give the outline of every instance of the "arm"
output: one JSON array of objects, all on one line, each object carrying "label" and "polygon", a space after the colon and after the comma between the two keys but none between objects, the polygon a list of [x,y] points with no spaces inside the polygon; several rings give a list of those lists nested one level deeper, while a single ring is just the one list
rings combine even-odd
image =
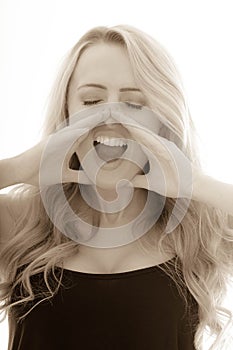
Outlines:
[{"label": "arm", "polygon": [[[12,229],[15,223],[14,218],[11,214],[9,210],[9,205],[12,209],[13,202],[8,194],[0,194],[0,254],[5,245],[10,239],[12,235]],[[14,157],[13,158],[0,160],[0,189],[2,189],[15,184],[18,183],[16,176],[18,167],[16,166]]]},{"label": "arm", "polygon": [[15,157],[11,158],[0,160],[0,190],[9,186],[19,183],[19,182],[17,179],[17,167]]},{"label": "arm", "polygon": [[233,184],[224,183],[216,179],[205,174],[202,174],[197,176],[193,184],[193,199],[199,201],[203,202],[226,212],[231,216],[233,216]]}]

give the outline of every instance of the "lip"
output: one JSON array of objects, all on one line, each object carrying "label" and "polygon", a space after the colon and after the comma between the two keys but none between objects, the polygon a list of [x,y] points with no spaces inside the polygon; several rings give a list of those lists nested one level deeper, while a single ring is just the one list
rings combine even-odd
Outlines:
[{"label": "lip", "polygon": [[[104,131],[104,128],[95,133],[95,135],[93,139],[93,144],[94,150],[96,154],[96,159],[95,159],[98,165],[98,167],[102,167],[103,165],[102,163],[103,161],[99,156],[95,148],[94,144],[94,140],[99,136],[105,136],[118,138],[117,137],[124,139],[125,139],[125,136],[121,134],[117,133],[112,130],[108,131]],[[123,160],[121,157],[119,158],[114,160],[108,161],[104,164],[104,168],[107,170],[112,170],[118,167],[119,167]],[[128,150],[128,146],[124,146],[125,150],[124,153]]]},{"label": "lip", "polygon": [[93,139],[95,139],[99,136],[103,136],[117,138],[128,138],[129,134],[129,133],[124,130],[120,130],[116,128],[112,129],[102,126],[104,127],[101,127],[96,131],[93,133]]}]

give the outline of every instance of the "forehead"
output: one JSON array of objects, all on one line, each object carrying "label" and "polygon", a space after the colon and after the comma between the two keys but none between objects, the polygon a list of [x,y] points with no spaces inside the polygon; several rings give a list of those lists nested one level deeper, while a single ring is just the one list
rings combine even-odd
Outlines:
[{"label": "forehead", "polygon": [[81,55],[77,63],[74,73],[74,78],[79,84],[83,84],[91,82],[100,83],[112,83],[122,85],[131,83],[131,84],[136,85],[135,82],[133,70],[126,50],[123,46],[115,44],[110,44],[102,43],[100,44],[96,44],[87,48]]}]

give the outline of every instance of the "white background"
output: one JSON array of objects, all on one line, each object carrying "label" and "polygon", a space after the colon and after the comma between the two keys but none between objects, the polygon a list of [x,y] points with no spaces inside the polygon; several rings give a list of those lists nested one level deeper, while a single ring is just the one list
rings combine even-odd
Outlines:
[{"label": "white background", "polygon": [[[59,65],[65,54],[87,30],[98,25],[112,26],[119,24],[127,24],[132,25],[148,33],[162,43],[172,55],[182,75],[188,98],[192,116],[199,132],[202,162],[206,173],[225,182],[233,183],[233,171],[232,158],[233,140],[232,135],[233,121],[232,92],[233,70],[233,48],[232,39],[233,27],[231,1],[224,0],[218,1],[201,0],[189,1],[174,1],[170,0],[152,1],[145,0],[141,1],[81,1],[67,0],[59,1],[1,0],[0,5],[0,91],[1,98],[0,158],[6,158],[21,153],[38,142],[40,138],[40,131],[45,113],[46,100]],[[0,323],[0,350],[6,350],[8,336],[7,323]],[[233,309],[233,303],[230,290],[226,304]],[[209,349],[210,343],[206,342],[205,350]]]}]

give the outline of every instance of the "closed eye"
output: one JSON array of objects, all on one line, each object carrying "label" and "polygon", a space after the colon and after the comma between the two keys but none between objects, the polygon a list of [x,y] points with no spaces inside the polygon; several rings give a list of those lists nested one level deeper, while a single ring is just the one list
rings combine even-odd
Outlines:
[{"label": "closed eye", "polygon": [[127,102],[124,103],[128,104],[126,105],[132,108],[138,109],[142,109],[143,106],[142,105],[134,104]]},{"label": "closed eye", "polygon": [[102,100],[93,100],[95,101],[88,100],[90,101],[87,100],[82,103],[85,105],[90,105],[95,104],[101,101]]},{"label": "closed eye", "polygon": [[[125,102],[127,105],[128,106],[132,108],[138,109],[142,109],[143,106],[138,104],[134,104],[129,102]],[[82,102],[84,103],[82,104],[87,105],[91,105],[96,104],[102,100],[87,100]]]}]

